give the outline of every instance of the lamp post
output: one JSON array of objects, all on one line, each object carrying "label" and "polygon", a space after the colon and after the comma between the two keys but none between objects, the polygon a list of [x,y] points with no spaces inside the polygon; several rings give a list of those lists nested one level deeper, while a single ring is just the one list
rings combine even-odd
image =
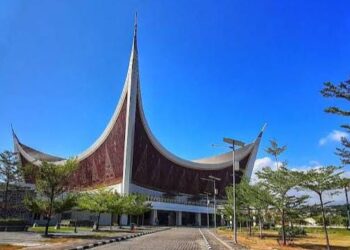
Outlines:
[{"label": "lamp post", "polygon": [[237,243],[237,232],[236,213],[236,186],[235,171],[240,169],[236,169],[235,165],[235,146],[243,147],[246,144],[241,141],[229,138],[224,138],[223,141],[229,144],[230,144],[230,148],[232,149],[233,171],[232,177],[233,185],[233,224],[232,222],[233,230],[233,241],[236,245]]},{"label": "lamp post", "polygon": [[216,228],[216,181],[221,181],[221,178],[215,177],[211,175],[209,176],[207,177],[209,178],[202,178],[200,179],[205,181],[212,182],[213,182],[214,192],[213,192],[214,208],[214,228]]},{"label": "lamp post", "polygon": [[206,201],[207,207],[207,226],[209,229],[209,195],[212,195],[210,193],[206,192],[202,193],[207,196],[206,197],[207,203]]}]

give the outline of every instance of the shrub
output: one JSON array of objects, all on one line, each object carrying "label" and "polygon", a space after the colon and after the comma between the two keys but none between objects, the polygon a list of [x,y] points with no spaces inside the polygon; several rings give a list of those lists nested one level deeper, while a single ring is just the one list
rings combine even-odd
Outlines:
[{"label": "shrub", "polygon": [[[306,236],[306,230],[302,227],[291,227],[287,226],[285,229],[286,237],[288,241],[292,240],[296,237],[301,236]],[[280,228],[279,231],[279,235],[281,238],[282,234],[282,228]]]}]

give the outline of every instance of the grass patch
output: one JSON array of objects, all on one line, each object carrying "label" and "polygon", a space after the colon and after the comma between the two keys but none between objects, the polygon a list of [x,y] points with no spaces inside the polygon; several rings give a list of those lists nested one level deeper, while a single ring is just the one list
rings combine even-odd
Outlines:
[{"label": "grass patch", "polygon": [[[344,228],[328,228],[328,233],[331,237],[331,235],[342,236],[340,235],[349,236],[350,234],[350,230],[348,230]],[[323,228],[305,228],[305,229],[307,233],[316,234],[323,234],[324,232]]]},{"label": "grass patch", "polygon": [[77,240],[78,239],[70,238],[58,237],[56,238],[50,238],[43,241],[44,242],[52,244],[55,244],[60,243],[60,244],[69,242],[73,242]]},{"label": "grass patch", "polygon": [[[65,238],[66,240],[71,239],[104,239],[129,234],[132,232],[129,230],[122,229],[112,230],[114,231],[106,230],[92,231],[92,228],[88,227],[78,227],[77,230],[78,234],[74,234],[74,227],[62,227],[61,225],[61,228],[56,230],[55,227],[49,227],[49,234],[56,233],[69,233],[71,234],[56,236],[54,236],[50,235],[52,236],[46,240],[49,242],[54,242],[54,239],[57,239],[58,242],[63,242]],[[28,229],[29,232],[33,232],[37,233],[44,234],[45,230],[45,227],[32,227]],[[135,230],[135,233],[140,232],[139,230]],[[83,235],[78,233],[83,233],[81,232],[85,232]],[[2,250],[1,247],[0,250]]]},{"label": "grass patch", "polygon": [[[61,226],[61,228],[59,229],[55,229],[55,227],[49,227],[49,233],[73,233],[74,231],[74,227],[67,227]],[[42,226],[38,227],[31,227],[27,230],[30,232],[43,233],[45,232],[45,227],[41,227]],[[92,229],[93,228],[85,227],[77,227],[77,232],[86,231],[91,231]]]},{"label": "grass patch", "polygon": [[[255,229],[252,237],[248,235],[247,231],[241,232],[238,233],[238,243],[250,249],[255,250],[303,250],[307,249],[318,250],[325,250],[325,239],[322,228],[307,228],[307,235],[302,237],[297,237],[293,242],[289,242],[289,246],[281,246],[278,241],[278,232],[274,230],[263,230],[264,238],[260,239],[257,231]],[[332,250],[350,250],[350,231],[343,229],[329,229],[329,235],[331,247]],[[218,233],[225,236],[225,237],[232,238],[232,231],[225,229],[219,229]]]}]

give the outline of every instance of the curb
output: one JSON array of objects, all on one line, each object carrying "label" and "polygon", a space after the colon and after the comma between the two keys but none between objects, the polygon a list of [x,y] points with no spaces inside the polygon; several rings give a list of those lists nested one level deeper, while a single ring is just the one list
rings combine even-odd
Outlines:
[{"label": "curb", "polygon": [[199,231],[202,236],[208,250],[211,250],[212,249],[211,246],[206,238],[200,228],[199,227]]},{"label": "curb", "polygon": [[118,242],[126,240],[133,238],[142,236],[155,233],[158,232],[169,230],[171,228],[164,228],[160,229],[146,232],[137,233],[129,235],[123,236],[121,236],[114,238],[106,240],[98,241],[84,245],[71,248],[68,248],[68,250],[77,250],[90,249],[95,247],[104,245],[116,242]]}]

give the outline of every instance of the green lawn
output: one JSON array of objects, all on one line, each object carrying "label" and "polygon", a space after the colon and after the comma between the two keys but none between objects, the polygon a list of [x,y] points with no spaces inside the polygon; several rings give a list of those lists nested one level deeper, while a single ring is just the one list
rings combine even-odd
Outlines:
[{"label": "green lawn", "polygon": [[[348,230],[344,228],[328,228],[328,231],[329,235],[335,234],[339,236],[350,236],[350,230]],[[317,228],[305,228],[306,232],[308,233],[312,233],[316,234],[320,233],[323,234],[324,232],[323,228],[319,227]]]},{"label": "green lawn", "polygon": [[[273,250],[304,250],[308,249],[317,250],[325,250],[325,239],[324,235],[323,228],[305,228],[307,232],[307,236],[301,236],[294,239],[294,241],[287,246],[283,246],[279,245],[277,241],[278,237],[278,230],[263,230],[264,238],[260,240],[258,230],[253,230],[254,233],[253,236],[248,236],[247,228],[243,228],[242,232],[238,231],[238,242],[243,245],[252,250]],[[337,228],[328,229],[330,242],[332,250],[350,250],[350,231],[345,229]],[[232,238],[232,231],[221,227],[218,231],[219,234],[224,235],[229,238]]]},{"label": "green lawn", "polygon": [[[74,232],[74,227],[69,227],[61,226],[61,228],[56,230],[55,227],[49,227],[49,233],[61,233]],[[29,232],[44,233],[45,231],[45,227],[39,226],[37,227],[32,227],[28,229]],[[90,231],[93,229],[89,227],[77,227],[77,232],[86,231]]]}]

